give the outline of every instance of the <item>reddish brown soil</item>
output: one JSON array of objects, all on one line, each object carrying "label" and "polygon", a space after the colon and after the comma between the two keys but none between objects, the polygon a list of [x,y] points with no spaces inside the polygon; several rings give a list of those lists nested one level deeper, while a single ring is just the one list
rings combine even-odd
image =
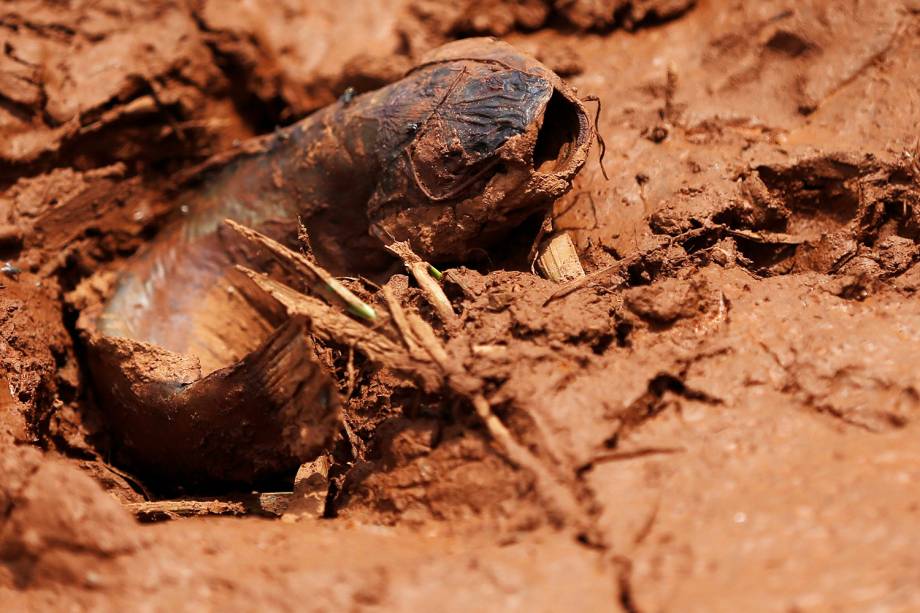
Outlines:
[{"label": "reddish brown soil", "polygon": [[[173,608],[406,610],[907,611],[920,609],[920,458],[915,439],[920,429],[920,4],[914,0],[729,0],[327,1],[58,2],[13,0],[0,9],[0,260],[11,263],[0,276],[0,597],[4,610]],[[170,494],[169,484],[128,477],[106,463],[112,446],[74,332],[82,298],[69,292],[96,271],[117,271],[123,259],[156,234],[177,176],[248,136],[270,131],[334,100],[348,85],[364,91],[397,78],[421,53],[447,40],[474,34],[495,34],[533,54],[603,104],[599,128],[606,141],[607,182],[594,156],[556,208],[556,225],[572,232],[591,278],[566,296],[550,281],[495,265],[455,273],[465,289],[447,283],[463,324],[443,331],[450,351],[487,384],[486,394],[503,422],[575,497],[590,526],[547,506],[534,475],[509,463],[460,401],[420,393],[413,384],[357,361],[351,378],[345,356],[329,347],[346,402],[353,449],[337,450],[327,519],[292,523],[253,518],[186,519],[150,525],[137,524],[122,504]],[[400,278],[392,283],[402,298],[421,304],[416,290]]]}]

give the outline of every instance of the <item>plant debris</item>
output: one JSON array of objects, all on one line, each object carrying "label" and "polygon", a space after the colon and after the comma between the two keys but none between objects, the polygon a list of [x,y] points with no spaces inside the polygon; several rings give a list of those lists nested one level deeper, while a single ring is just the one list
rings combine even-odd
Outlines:
[{"label": "plant debris", "polygon": [[[313,322],[318,336],[341,346],[353,346],[383,367],[399,372],[433,392],[445,389],[469,402],[501,453],[513,464],[533,474],[539,491],[555,521],[563,525],[570,523],[584,534],[591,530],[587,514],[568,485],[564,483],[520,442],[515,439],[504,424],[496,417],[482,391],[485,383],[466,370],[458,360],[450,355],[429,324],[418,315],[402,306],[387,286],[382,289],[393,327],[391,335],[396,334],[401,342],[394,342],[379,329],[357,328],[358,323],[340,326],[330,325],[330,321],[342,321],[331,308],[251,270],[243,269],[266,293],[279,301],[291,317],[307,317]],[[299,262],[302,256],[279,245],[272,253],[277,257]],[[239,229],[239,233],[255,243],[268,244],[269,239],[252,230]],[[425,275],[424,263],[419,261],[419,275]],[[397,246],[395,250],[411,257]]]}]

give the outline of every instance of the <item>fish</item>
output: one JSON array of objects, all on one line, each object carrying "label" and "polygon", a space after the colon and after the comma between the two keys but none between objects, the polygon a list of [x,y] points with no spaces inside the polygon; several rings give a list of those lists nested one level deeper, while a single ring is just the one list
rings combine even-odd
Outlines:
[{"label": "fish", "polygon": [[400,80],[369,93],[348,95],[292,125],[255,139],[197,169],[175,197],[174,215],[150,243],[124,263],[104,304],[81,319],[95,389],[108,421],[120,457],[139,472],[189,484],[212,480],[247,483],[309,461],[331,445],[341,424],[341,402],[334,377],[316,357],[306,321],[290,319],[238,277],[235,265],[262,266],[267,264],[222,223],[228,218],[296,248],[301,224],[309,229],[310,247],[318,262],[338,276],[384,270],[392,261],[384,245],[404,240],[426,261],[459,263],[507,238],[523,221],[547,209],[568,190],[587,157],[595,131],[575,90],[534,58],[499,40],[475,37],[450,43],[430,52]]}]

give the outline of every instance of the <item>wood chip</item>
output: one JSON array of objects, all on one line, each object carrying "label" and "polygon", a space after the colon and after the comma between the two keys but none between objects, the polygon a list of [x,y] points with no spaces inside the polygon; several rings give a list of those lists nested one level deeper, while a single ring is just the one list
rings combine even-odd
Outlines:
[{"label": "wood chip", "polygon": [[565,231],[552,236],[541,244],[537,260],[537,266],[546,278],[557,283],[569,282],[585,276],[585,272],[581,264],[575,247],[570,235]]},{"label": "wood chip", "polygon": [[276,517],[282,516],[292,497],[292,492],[269,492],[222,499],[183,499],[130,503],[124,505],[139,521],[148,522],[165,521],[185,517],[258,515]]},{"label": "wood chip", "polygon": [[328,475],[331,463],[328,455],[323,455],[313,461],[303,464],[298,471],[294,483],[294,491],[289,503],[282,516],[282,521],[289,522],[295,522],[307,519],[319,519],[324,516],[329,486]]},{"label": "wood chip", "polygon": [[359,298],[344,286],[327,271],[304,256],[288,248],[274,240],[252,229],[226,218],[224,223],[243,238],[265,248],[283,265],[305,277],[313,284],[315,291],[331,302],[340,304],[347,310],[358,317],[373,322],[377,317],[375,310]]},{"label": "wood chip", "polygon": [[386,246],[387,250],[394,254],[402,260],[407,269],[414,278],[439,317],[445,322],[450,322],[456,320],[456,315],[450,302],[437,280],[431,274],[433,267],[414,253],[408,242],[395,242]]}]

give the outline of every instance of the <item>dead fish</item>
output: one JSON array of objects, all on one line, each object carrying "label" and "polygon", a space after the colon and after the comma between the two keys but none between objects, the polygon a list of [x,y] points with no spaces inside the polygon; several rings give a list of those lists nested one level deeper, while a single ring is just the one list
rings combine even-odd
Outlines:
[{"label": "dead fish", "polygon": [[340,408],[333,378],[312,357],[304,323],[288,322],[275,329],[281,316],[233,275],[233,265],[259,259],[220,228],[223,219],[230,218],[287,244],[296,245],[299,218],[307,224],[318,261],[337,274],[378,269],[390,261],[379,237],[409,242],[415,252],[431,262],[459,261],[505,237],[513,228],[566,192],[584,163],[594,134],[584,107],[570,87],[544,65],[504,43],[483,38],[458,41],[435,50],[401,80],[373,92],[345,97],[294,125],[247,144],[205,165],[177,198],[177,218],[126,265],[101,313],[81,318],[89,345],[95,384],[121,453],[136,470],[167,476],[172,480],[250,480],[293,466],[318,454],[335,436]]}]

